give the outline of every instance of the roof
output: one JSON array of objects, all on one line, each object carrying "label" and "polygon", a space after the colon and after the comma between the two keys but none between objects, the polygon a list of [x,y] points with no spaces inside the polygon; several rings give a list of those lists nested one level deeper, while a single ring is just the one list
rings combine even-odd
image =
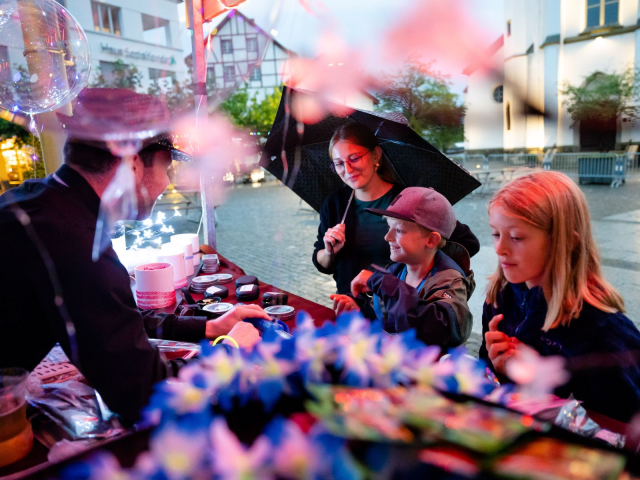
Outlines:
[{"label": "roof", "polygon": [[[264,31],[261,27],[256,24],[254,20],[249,18],[238,10],[232,9],[220,22],[215,29],[218,31],[222,29],[229,21],[237,15],[240,16],[248,23],[256,29],[262,34],[270,39],[272,43],[282,49],[288,54],[295,56],[297,56],[297,53],[290,50],[277,41],[273,35]],[[205,38],[205,46],[207,41]]]},{"label": "roof", "polygon": [[[501,35],[485,52],[488,58],[492,57],[496,53],[503,47],[504,43],[504,35]],[[465,68],[461,73],[468,76],[472,74],[480,67],[480,63],[472,63]]]}]

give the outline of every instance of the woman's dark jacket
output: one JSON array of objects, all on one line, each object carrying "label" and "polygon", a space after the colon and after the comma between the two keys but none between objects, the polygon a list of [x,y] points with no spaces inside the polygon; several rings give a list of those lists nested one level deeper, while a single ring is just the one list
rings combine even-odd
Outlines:
[{"label": "woman's dark jacket", "polygon": [[[344,185],[330,195],[325,201],[320,213],[320,224],[312,258],[313,263],[320,272],[333,275],[337,286],[337,293],[346,294],[350,292],[350,284],[354,277],[371,264],[371,259],[365,257],[354,248],[353,242],[348,241],[354,237],[355,212],[352,205],[349,209],[345,221],[345,230],[346,242],[342,249],[336,254],[332,268],[324,268],[317,260],[317,252],[324,249],[323,237],[328,229],[337,225],[342,219],[352,191],[350,187]],[[477,238],[471,231],[468,226],[457,222],[455,230],[449,240],[463,245],[471,257],[479,251],[480,246]],[[395,198],[404,188],[395,184],[392,188]]]},{"label": "woman's dark jacket", "polygon": [[504,319],[497,325],[500,331],[530,346],[543,356],[559,355],[567,358],[567,367],[572,375],[569,383],[554,392],[565,399],[572,393],[577,400],[583,401],[586,408],[627,423],[636,411],[640,411],[640,371],[637,360],[640,350],[640,333],[633,323],[622,313],[606,313],[585,302],[579,317],[572,320],[568,327],[557,327],[544,332],[542,328],[547,311],[547,303],[540,288],[527,289],[526,284],[508,284],[497,296],[497,308],[485,303],[483,311],[483,340],[479,354],[491,366],[484,338],[489,322],[495,315],[504,314]]}]

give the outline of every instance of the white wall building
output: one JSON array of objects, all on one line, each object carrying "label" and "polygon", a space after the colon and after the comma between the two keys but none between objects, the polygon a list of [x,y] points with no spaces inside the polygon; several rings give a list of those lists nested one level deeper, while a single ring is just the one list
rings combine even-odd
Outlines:
[{"label": "white wall building", "polygon": [[[565,85],[584,86],[586,77],[596,72],[619,73],[639,65],[640,39],[639,0],[505,0],[504,46],[492,52],[496,70],[492,76],[479,69],[468,68],[469,85],[464,99],[468,110],[465,122],[465,145],[467,151],[502,149],[509,151],[540,151],[554,147],[569,151],[594,149],[587,125],[576,125],[572,128],[561,91]],[[619,149],[631,143],[640,143],[640,126],[626,118],[621,118],[611,131],[611,141]],[[503,84],[502,103],[497,103],[496,88]],[[535,109],[545,115],[536,114]]]},{"label": "white wall building", "polygon": [[109,0],[105,1],[87,0],[59,0],[77,20],[86,32],[92,56],[92,80],[100,67],[107,77],[112,69],[112,63],[120,58],[124,63],[135,65],[142,75],[142,88],[146,91],[150,81],[173,77],[182,82],[187,72],[180,40],[181,28],[178,18],[177,4],[182,0]]}]

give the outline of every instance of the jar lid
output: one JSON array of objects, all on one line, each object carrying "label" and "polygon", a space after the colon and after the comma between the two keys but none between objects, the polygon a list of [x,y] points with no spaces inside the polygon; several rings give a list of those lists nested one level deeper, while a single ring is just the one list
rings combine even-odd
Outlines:
[{"label": "jar lid", "polygon": [[274,305],[264,309],[267,314],[272,317],[276,319],[283,320],[288,320],[293,318],[295,314],[295,308],[291,306],[285,305]]},{"label": "jar lid", "polygon": [[249,301],[254,300],[258,298],[260,293],[258,285],[253,284],[249,284],[247,285],[242,285],[236,289],[236,296],[239,301]]},{"label": "jar lid", "polygon": [[259,285],[259,281],[258,281],[257,277],[251,275],[247,275],[238,278],[235,283],[237,288],[238,287],[251,284],[258,285]]},{"label": "jar lid", "polygon": [[221,285],[215,285],[208,287],[205,292],[205,298],[214,297],[226,298],[229,294],[229,292],[227,288]]},{"label": "jar lid", "polygon": [[221,315],[229,311],[233,308],[233,305],[229,303],[217,303],[213,304],[207,305],[201,309],[206,311],[217,315]]}]

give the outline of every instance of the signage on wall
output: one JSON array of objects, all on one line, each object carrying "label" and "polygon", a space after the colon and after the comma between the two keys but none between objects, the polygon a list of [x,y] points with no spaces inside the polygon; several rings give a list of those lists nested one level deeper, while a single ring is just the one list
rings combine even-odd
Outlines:
[{"label": "signage on wall", "polygon": [[101,51],[116,56],[161,63],[167,65],[173,65],[177,62],[174,56],[158,55],[148,51],[134,50],[127,48],[117,48],[105,43],[101,43]]}]

